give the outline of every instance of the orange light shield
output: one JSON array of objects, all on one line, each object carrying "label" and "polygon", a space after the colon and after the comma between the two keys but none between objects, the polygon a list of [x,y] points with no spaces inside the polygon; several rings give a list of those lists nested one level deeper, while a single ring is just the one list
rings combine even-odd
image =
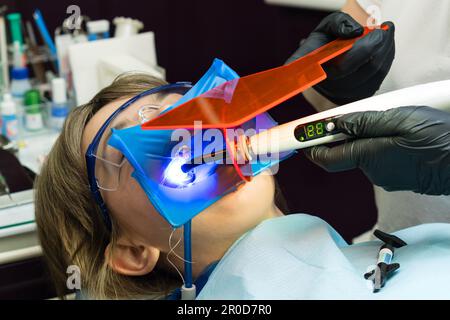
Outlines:
[{"label": "orange light shield", "polygon": [[[349,50],[360,37],[349,39],[337,39],[319,48],[305,56],[289,64],[229,81],[167,112],[162,115],[143,124],[142,129],[177,129],[181,128],[192,129],[195,121],[201,121],[202,129],[217,128],[223,129],[236,127],[292,97],[315,85],[326,78],[326,74],[322,67],[324,63]],[[362,37],[371,31],[367,27]]]}]

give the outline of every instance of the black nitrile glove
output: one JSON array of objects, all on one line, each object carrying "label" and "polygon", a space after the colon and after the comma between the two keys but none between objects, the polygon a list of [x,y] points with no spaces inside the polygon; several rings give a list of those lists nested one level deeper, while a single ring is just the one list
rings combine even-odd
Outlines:
[{"label": "black nitrile glove", "polygon": [[450,195],[450,113],[427,107],[410,106],[392,109],[382,112],[359,112],[341,116],[336,122],[336,126],[348,135],[355,137],[355,140],[331,148],[324,146],[316,146],[304,151],[306,155],[314,162],[328,171],[332,172],[348,170],[359,167],[374,184],[382,187],[388,191],[410,190],[419,193],[431,195]]},{"label": "black nitrile glove", "polygon": [[[388,30],[377,29],[356,42],[352,48],[341,56],[335,58],[323,65],[324,69],[327,74],[327,79],[314,86],[314,89],[334,103],[340,105],[348,103],[372,96],[379,88],[390,68],[394,58],[395,53],[394,34],[395,28],[392,22],[386,22]],[[285,63],[289,63],[303,56],[337,38],[351,38],[359,36],[364,32],[363,27],[350,16],[341,12],[335,12],[325,17],[317,27]]]}]

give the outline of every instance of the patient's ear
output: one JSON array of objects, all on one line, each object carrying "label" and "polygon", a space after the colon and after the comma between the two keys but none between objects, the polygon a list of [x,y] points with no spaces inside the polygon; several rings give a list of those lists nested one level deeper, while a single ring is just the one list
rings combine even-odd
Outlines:
[{"label": "patient's ear", "polygon": [[157,248],[149,246],[134,244],[123,238],[118,240],[113,248],[110,243],[105,250],[105,257],[110,267],[117,273],[130,276],[138,276],[150,273],[156,265],[159,258],[160,252]]}]

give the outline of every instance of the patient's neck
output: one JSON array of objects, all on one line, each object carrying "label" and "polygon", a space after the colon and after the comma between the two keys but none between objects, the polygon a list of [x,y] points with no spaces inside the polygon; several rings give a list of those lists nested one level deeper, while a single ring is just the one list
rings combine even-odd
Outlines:
[{"label": "patient's neck", "polygon": [[[193,260],[192,269],[194,278],[198,277],[208,265],[221,259],[230,247],[244,234],[255,227],[264,220],[282,216],[284,215],[280,209],[274,204],[272,205],[265,214],[262,214],[260,219],[252,224],[247,224],[246,228],[235,230],[228,230],[228,232],[223,232],[223,230],[210,230],[208,234],[202,239],[192,239],[192,246]],[[180,270],[183,270],[183,263],[179,261]],[[226,224],[221,228],[227,228]],[[192,227],[195,228],[195,222]]]}]

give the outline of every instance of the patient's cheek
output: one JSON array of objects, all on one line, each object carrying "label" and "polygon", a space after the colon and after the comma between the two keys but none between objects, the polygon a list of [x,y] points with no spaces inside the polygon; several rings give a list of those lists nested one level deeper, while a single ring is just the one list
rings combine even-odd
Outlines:
[{"label": "patient's cheek", "polygon": [[118,190],[109,192],[104,192],[105,196],[104,198],[110,210],[115,214],[119,216],[127,215],[127,219],[133,219],[136,217],[136,213],[144,212],[148,212],[154,209],[144,191],[136,180],[131,175],[131,169],[125,166],[124,167],[121,173],[120,182],[120,186]]},{"label": "patient's cheek", "polygon": [[130,178],[125,185],[125,188],[121,189],[114,201],[116,208],[116,214],[119,220],[120,225],[125,228],[137,238],[146,239],[150,244],[160,245],[161,238],[165,243],[168,238],[166,231],[172,229],[168,223],[158,212],[152,204],[144,191],[139,184],[134,178],[130,177]]},{"label": "patient's cheek", "polygon": [[153,208],[147,196],[137,180],[132,177],[132,172],[135,170],[127,163],[122,170],[121,179],[120,183],[121,187],[120,191],[118,194],[119,200],[121,203],[121,205],[124,205],[130,209],[136,208],[140,208],[144,210],[148,210],[149,208]]}]

